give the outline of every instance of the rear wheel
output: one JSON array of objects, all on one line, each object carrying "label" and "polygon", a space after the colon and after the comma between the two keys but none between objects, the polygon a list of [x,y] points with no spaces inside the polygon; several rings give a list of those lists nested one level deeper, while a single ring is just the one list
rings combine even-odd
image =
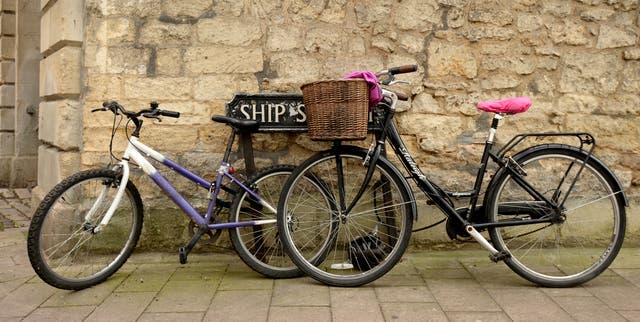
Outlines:
[{"label": "rear wheel", "polygon": [[[589,281],[604,271],[615,258],[623,242],[626,221],[624,197],[615,178],[601,163],[592,157],[585,162],[586,153],[563,145],[551,148],[535,149],[514,158],[526,174],[524,179],[547,198],[561,205],[561,213],[555,222],[495,228],[489,229],[492,242],[499,251],[508,251],[512,256],[505,260],[506,264],[519,275],[532,282],[546,287],[570,287]],[[524,221],[554,216],[554,211],[543,202],[535,200],[518,184],[508,172],[504,170],[498,173],[487,197],[487,212],[490,222],[498,222],[508,220]],[[583,170],[577,174],[584,164]]]},{"label": "rear wheel", "polygon": [[116,207],[113,215],[108,224],[101,230],[96,229],[109,208],[113,205],[116,192],[120,186],[121,177],[117,172],[107,169],[95,169],[77,173],[58,184],[47,194],[35,212],[28,232],[28,253],[31,264],[37,274],[47,283],[58,288],[74,290],[86,288],[100,283],[116,272],[126,261],[133,251],[140,235],[143,219],[142,203],[138,191],[132,183],[128,182],[123,195]]},{"label": "rear wheel", "polygon": [[[272,223],[234,228],[229,230],[231,240],[237,253],[242,260],[255,271],[272,278],[288,278],[298,276],[302,273],[289,258],[286,254],[280,241],[276,223]],[[248,180],[248,187],[275,209],[284,183],[295,167],[290,165],[279,165],[260,170]],[[233,202],[229,215],[229,222],[245,222],[269,219],[276,219],[276,215],[245,190],[240,189]]]}]

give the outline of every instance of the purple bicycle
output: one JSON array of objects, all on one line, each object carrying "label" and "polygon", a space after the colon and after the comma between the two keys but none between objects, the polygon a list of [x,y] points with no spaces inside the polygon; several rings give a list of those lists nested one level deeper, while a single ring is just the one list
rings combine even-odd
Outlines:
[{"label": "purple bicycle", "polygon": [[[158,109],[158,104],[152,101],[151,108],[136,112],[128,111],[116,102],[105,102],[101,108],[92,111],[111,111],[114,115],[112,141],[121,120],[125,117],[136,127],[128,139],[128,146],[118,163],[103,168],[81,171],[63,180],[48,193],[35,212],[28,233],[28,254],[35,272],[47,283],[57,288],[78,290],[103,282],[123,265],[134,250],[140,236],[143,220],[143,204],[138,190],[130,180],[130,160],[137,165],[191,218],[195,232],[187,245],[179,248],[180,262],[186,263],[188,254],[203,234],[210,234],[212,238],[219,236],[222,229],[229,229],[231,241],[237,253],[246,264],[259,273],[272,278],[284,278],[297,276],[301,273],[285,254],[279,240],[276,223],[276,208],[282,185],[295,167],[286,165],[277,165],[260,170],[245,182],[233,177],[234,169],[228,162],[236,134],[253,133],[259,126],[258,121],[242,120],[221,116],[213,116],[213,121],[229,125],[232,129],[225,152],[214,182],[210,182],[191,172],[140,141],[143,118],[157,119],[161,116],[179,118],[179,112]],[[154,167],[145,157],[153,159],[208,191],[209,202],[205,213],[199,213]],[[235,196],[232,202],[217,199],[222,189]],[[229,221],[221,222],[219,216],[223,208],[229,208]],[[239,188],[233,189],[223,184],[230,181]],[[111,143],[109,152],[113,155]]]}]

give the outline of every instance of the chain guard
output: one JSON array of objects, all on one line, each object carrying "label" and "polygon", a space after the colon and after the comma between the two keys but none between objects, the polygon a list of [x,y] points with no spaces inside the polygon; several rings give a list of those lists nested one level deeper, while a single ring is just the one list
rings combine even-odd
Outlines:
[{"label": "chain guard", "polygon": [[[460,240],[461,238],[466,239],[471,237],[466,230],[463,224],[456,219],[449,217],[446,221],[446,232],[449,238],[453,240]],[[455,210],[463,217],[466,217],[467,208],[459,208]]]}]

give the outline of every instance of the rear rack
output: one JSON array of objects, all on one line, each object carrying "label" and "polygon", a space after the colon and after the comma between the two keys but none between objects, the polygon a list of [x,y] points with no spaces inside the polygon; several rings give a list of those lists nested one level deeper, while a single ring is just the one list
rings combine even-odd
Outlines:
[{"label": "rear rack", "polygon": [[531,137],[535,138],[546,137],[570,137],[572,136],[577,138],[579,142],[579,145],[576,145],[580,150],[585,151],[585,145],[590,145],[590,149],[588,151],[588,158],[591,157],[593,151],[595,147],[595,139],[590,133],[582,132],[552,132],[548,133],[530,133],[520,134],[515,136],[503,147],[495,154],[499,157],[503,158],[507,152],[511,151],[518,145],[527,139]]}]

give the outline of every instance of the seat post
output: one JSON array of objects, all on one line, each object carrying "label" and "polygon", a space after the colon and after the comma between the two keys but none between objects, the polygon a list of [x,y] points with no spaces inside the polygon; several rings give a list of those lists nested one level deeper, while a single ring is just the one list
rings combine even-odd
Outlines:
[{"label": "seat post", "polygon": [[467,216],[470,216],[475,213],[476,204],[478,200],[487,166],[488,161],[490,156],[490,152],[494,144],[493,140],[494,140],[498,125],[500,120],[504,118],[505,115],[502,113],[496,113],[493,118],[491,126],[489,130],[489,136],[485,144],[483,152],[481,159],[480,166],[477,173],[473,191],[471,195],[467,213]]},{"label": "seat post", "polygon": [[501,120],[505,117],[503,113],[496,113],[494,116],[489,132],[489,136],[487,142],[488,143],[493,143],[499,122]]},{"label": "seat post", "polygon": [[231,133],[230,133],[229,137],[225,151],[224,156],[222,161],[228,163],[230,156],[230,155],[235,138],[235,137],[237,130],[235,127],[232,127]]},{"label": "seat post", "polygon": [[256,172],[256,168],[252,143],[252,133],[248,131],[239,131],[239,149],[241,149],[245,164],[245,169],[247,177],[252,176]]}]

